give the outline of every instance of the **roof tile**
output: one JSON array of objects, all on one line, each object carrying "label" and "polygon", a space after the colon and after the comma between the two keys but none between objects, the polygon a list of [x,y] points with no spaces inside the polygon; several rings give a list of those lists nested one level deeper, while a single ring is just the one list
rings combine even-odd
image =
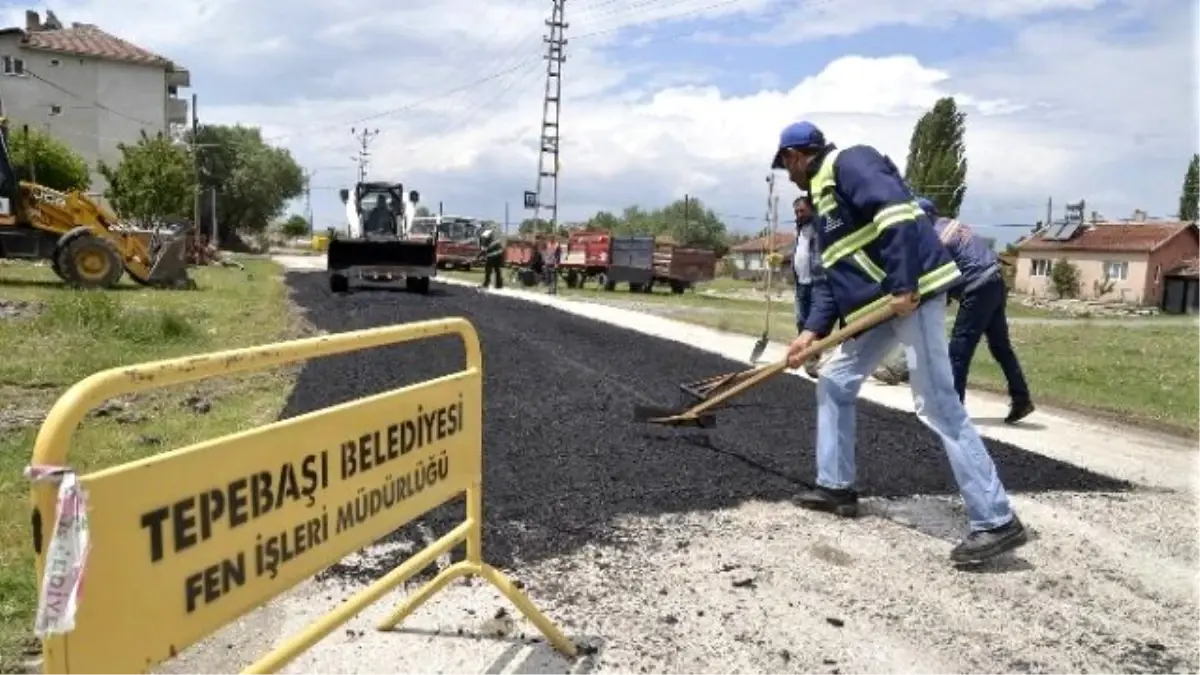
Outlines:
[{"label": "roof tile", "polygon": [[[767,248],[769,240],[769,236],[762,236],[742,243],[729,248],[733,252],[761,252]],[[775,234],[775,242],[774,251],[793,246],[796,238],[795,233],[785,232],[779,232]]]},{"label": "roof tile", "polygon": [[1099,223],[1091,224],[1079,234],[1068,241],[1053,241],[1044,239],[1044,234],[1038,234],[1018,244],[1021,252],[1090,251],[1139,252],[1150,252],[1179,232],[1192,224],[1183,222],[1155,222],[1153,223]]},{"label": "roof tile", "polygon": [[26,32],[23,44],[26,48],[39,49],[70,54],[110,59],[152,65],[172,66],[172,61],[106,32],[91,24],[75,24],[71,27],[67,28]]}]

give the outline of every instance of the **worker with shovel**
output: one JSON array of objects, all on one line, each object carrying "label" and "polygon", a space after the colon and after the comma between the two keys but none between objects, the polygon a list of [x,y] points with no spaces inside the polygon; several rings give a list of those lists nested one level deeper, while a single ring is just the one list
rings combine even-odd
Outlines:
[{"label": "worker with shovel", "polygon": [[955,564],[979,563],[1026,544],[1029,535],[1014,513],[990,455],[955,390],[944,325],[946,291],[961,275],[894,164],[873,147],[858,145],[840,151],[810,122],[797,122],[783,129],[771,168],[786,170],[794,184],[811,195],[818,214],[817,244],[826,280],[814,286],[813,306],[800,336],[788,348],[792,367],[800,366],[809,346],[832,331],[839,320],[848,324],[888,306],[896,316],[842,343],[833,357],[822,367],[818,381],[817,484],[797,497],[800,506],[852,518],[858,514],[858,495],[855,489],[855,403],[863,381],[898,341],[907,345],[913,358],[912,381],[916,416],[940,437],[965,504],[971,533],[950,552]]},{"label": "worker with shovel", "polygon": [[503,286],[502,274],[504,259],[504,242],[499,239],[493,228],[485,228],[480,235],[480,246],[481,250],[479,255],[484,261],[484,277],[481,288],[488,288],[494,276],[494,287],[500,290]]}]

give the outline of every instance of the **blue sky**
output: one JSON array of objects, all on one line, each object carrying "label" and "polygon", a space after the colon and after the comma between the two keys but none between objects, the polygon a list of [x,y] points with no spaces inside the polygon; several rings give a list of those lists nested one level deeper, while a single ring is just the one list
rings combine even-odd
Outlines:
[{"label": "blue sky", "polygon": [[[969,188],[962,216],[978,224],[1031,222],[1043,216],[1048,196],[1058,204],[1083,198],[1106,218],[1128,217],[1136,207],[1161,216],[1175,212],[1186,162],[1197,147],[1194,3],[1181,0],[704,0],[568,0],[560,205],[567,221],[633,204],[654,207],[690,193],[725,215],[731,228],[756,228],[764,203],[767,166],[779,128],[791,120],[809,118],[840,144],[872,143],[902,162],[914,120],[940,96],[954,95],[968,115]],[[51,6],[64,21],[88,21],[190,67],[203,122],[258,124],[314,173],[313,205],[318,226],[336,225],[341,214],[335,191],[354,178],[352,124],[366,116],[381,132],[374,145],[371,177],[400,180],[451,212],[500,219],[507,201],[513,221],[522,218],[521,195],[535,181],[544,69],[539,57],[550,0],[412,0],[384,5],[366,0],[294,0],[282,7],[266,0],[72,0]],[[24,7],[3,3],[9,22],[19,24]]]}]

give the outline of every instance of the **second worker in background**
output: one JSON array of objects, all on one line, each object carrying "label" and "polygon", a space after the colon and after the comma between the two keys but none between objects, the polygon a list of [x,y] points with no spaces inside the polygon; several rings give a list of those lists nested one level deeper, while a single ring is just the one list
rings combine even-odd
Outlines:
[{"label": "second worker in background", "polygon": [[480,244],[481,250],[480,254],[484,259],[484,279],[481,287],[486,288],[490,285],[494,274],[494,287],[500,290],[503,286],[504,243],[496,235],[495,230],[487,228],[480,233]]}]

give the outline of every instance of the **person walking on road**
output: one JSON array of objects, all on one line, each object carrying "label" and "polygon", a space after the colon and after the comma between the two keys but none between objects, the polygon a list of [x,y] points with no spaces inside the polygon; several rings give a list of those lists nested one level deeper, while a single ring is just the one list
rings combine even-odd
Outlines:
[{"label": "person walking on road", "polygon": [[898,341],[908,346],[913,357],[913,395],[918,418],[939,436],[966,507],[971,533],[950,552],[954,564],[979,563],[1026,544],[1028,533],[1015,514],[992,459],[955,390],[944,326],[946,292],[961,275],[894,164],[873,147],[860,145],[838,150],[811,122],[797,122],[783,129],[771,168],[786,170],[794,184],[812,196],[820,226],[814,230],[826,282],[814,286],[813,304],[802,331],[787,350],[793,368],[801,365],[800,355],[820,337],[829,334],[839,320],[846,323],[889,305],[898,316],[843,343],[821,370],[818,381],[817,484],[796,497],[800,506],[851,518],[858,513],[854,440],[857,395],[865,378]]},{"label": "person walking on road", "polygon": [[503,288],[503,281],[504,243],[497,238],[493,229],[487,228],[481,232],[480,238],[481,254],[484,258],[484,278],[481,288],[487,288],[491,283],[494,275],[494,288],[499,289]]}]

